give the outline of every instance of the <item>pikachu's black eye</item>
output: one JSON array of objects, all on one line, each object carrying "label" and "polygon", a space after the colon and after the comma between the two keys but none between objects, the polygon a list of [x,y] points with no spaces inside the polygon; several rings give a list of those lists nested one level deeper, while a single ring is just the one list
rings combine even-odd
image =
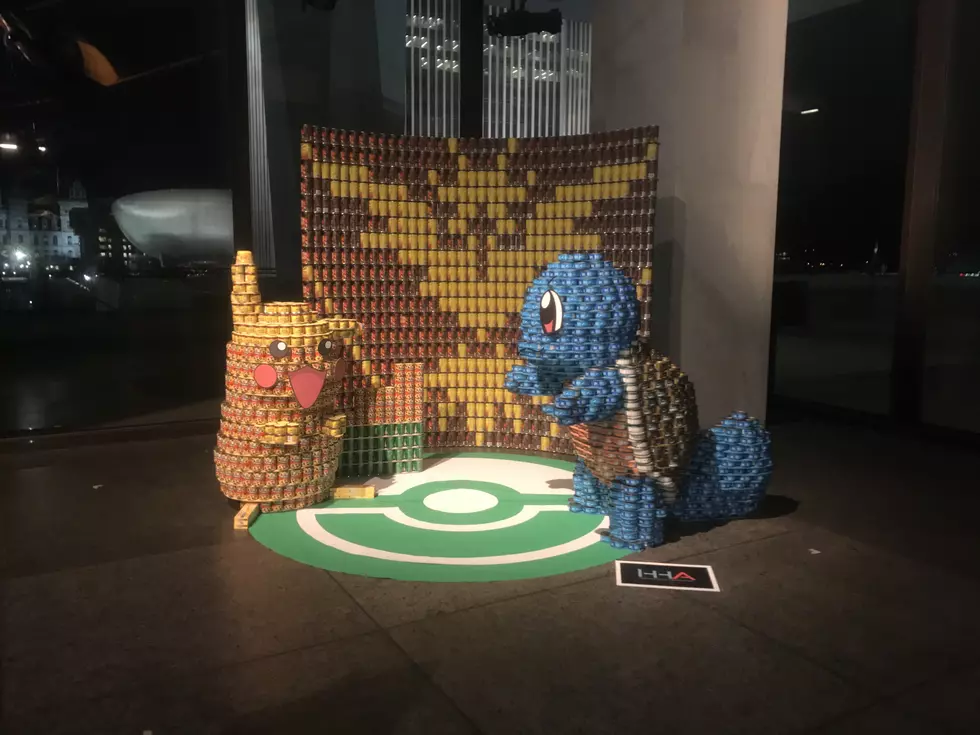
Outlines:
[{"label": "pikachu's black eye", "polygon": [[291,349],[287,343],[281,340],[274,340],[269,346],[269,351],[272,356],[276,358],[280,358],[289,357],[291,353]]},{"label": "pikachu's black eye", "polygon": [[343,346],[341,342],[336,341],[329,339],[322,339],[318,344],[318,353],[325,359],[339,359],[343,351]]}]

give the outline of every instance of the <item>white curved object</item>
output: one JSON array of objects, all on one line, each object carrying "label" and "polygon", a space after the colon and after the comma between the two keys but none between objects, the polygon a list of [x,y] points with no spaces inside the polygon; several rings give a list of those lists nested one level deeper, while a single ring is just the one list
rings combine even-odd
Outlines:
[{"label": "white curved object", "polygon": [[152,191],[128,195],[116,200],[112,206],[112,212],[120,228],[127,238],[146,255],[181,260],[227,259],[233,256],[233,225],[231,192],[226,190],[189,190]]},{"label": "white curved object", "polygon": [[503,529],[520,525],[534,518],[541,512],[568,512],[568,504],[561,505],[527,505],[512,516],[501,520],[479,524],[453,524],[424,521],[411,517],[398,507],[373,508],[369,507],[338,507],[303,509],[298,514],[328,515],[383,515],[393,522],[419,529],[444,532],[480,532]]},{"label": "white curved object", "polygon": [[[511,554],[473,557],[459,557],[416,555],[368,547],[339,537],[324,528],[317,520],[317,515],[325,511],[316,509],[304,509],[296,514],[297,523],[309,536],[319,542],[348,554],[392,561],[460,566],[481,566],[503,564],[514,564],[556,557],[586,548],[601,541],[598,531],[608,528],[609,518],[604,516],[593,529],[584,535],[570,541],[548,548]],[[379,510],[377,509],[357,509],[361,510]]]}]

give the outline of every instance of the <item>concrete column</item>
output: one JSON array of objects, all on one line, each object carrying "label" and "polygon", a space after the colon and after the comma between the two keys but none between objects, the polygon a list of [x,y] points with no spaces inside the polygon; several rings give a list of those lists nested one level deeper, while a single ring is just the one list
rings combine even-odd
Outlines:
[{"label": "concrete column", "polygon": [[656,347],[670,355],[691,377],[697,388],[702,424],[709,425],[737,408],[764,418],[766,409],[775,224],[788,0],[604,0],[594,16],[592,104],[592,129],[596,131],[652,124],[659,125],[661,139],[656,230],[653,339]]}]

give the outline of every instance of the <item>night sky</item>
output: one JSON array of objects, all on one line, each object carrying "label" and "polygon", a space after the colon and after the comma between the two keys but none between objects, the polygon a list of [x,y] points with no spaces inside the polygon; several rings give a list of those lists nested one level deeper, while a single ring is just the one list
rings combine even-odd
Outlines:
[{"label": "night sky", "polygon": [[[776,249],[801,258],[809,249],[815,260],[859,268],[870,256],[876,241],[889,268],[897,267],[904,198],[914,52],[914,2],[910,0],[865,0],[792,23],[788,32]],[[799,115],[803,109],[819,108],[819,113]]]}]

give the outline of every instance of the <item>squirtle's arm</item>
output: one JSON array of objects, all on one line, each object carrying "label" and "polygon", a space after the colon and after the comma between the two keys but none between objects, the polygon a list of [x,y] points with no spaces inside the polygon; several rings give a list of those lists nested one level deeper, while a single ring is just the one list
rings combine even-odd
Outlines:
[{"label": "squirtle's arm", "polygon": [[555,399],[553,403],[542,406],[543,411],[561,425],[568,425],[597,422],[611,418],[624,407],[624,386],[618,370],[614,368],[591,368],[583,375],[573,380]]}]

